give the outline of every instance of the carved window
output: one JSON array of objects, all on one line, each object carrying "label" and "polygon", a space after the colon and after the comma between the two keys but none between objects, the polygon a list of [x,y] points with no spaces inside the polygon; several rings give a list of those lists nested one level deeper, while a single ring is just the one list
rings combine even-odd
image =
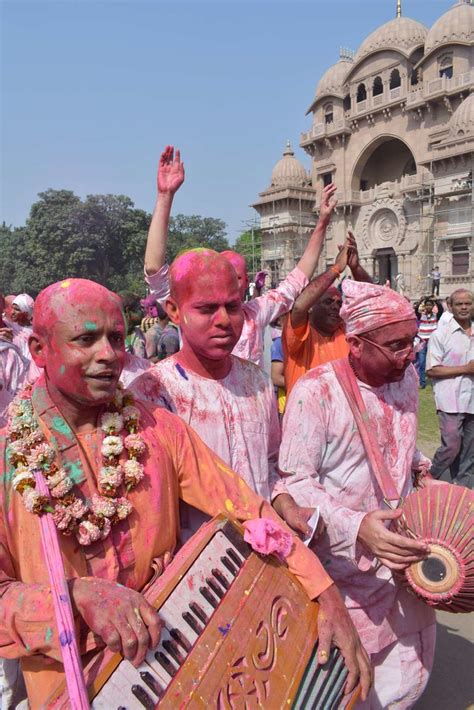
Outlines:
[{"label": "carved window", "polygon": [[410,82],[412,86],[416,85],[419,83],[419,79],[418,70],[413,69],[411,73]]},{"label": "carved window", "polygon": [[439,76],[441,77],[445,76],[448,78],[452,78],[453,74],[453,58],[452,54],[443,54],[439,59],[438,66],[439,64]]},{"label": "carved window", "polygon": [[393,69],[390,75],[390,81],[389,85],[390,89],[394,89],[401,86],[401,80],[400,73],[398,69]]},{"label": "carved window", "polygon": [[373,96],[375,96],[383,94],[383,85],[382,80],[380,76],[376,76],[373,83],[372,92]]},{"label": "carved window", "polygon": [[466,241],[463,240],[453,244],[451,252],[452,256],[452,275],[463,275],[468,273],[469,269],[469,249]]},{"label": "carved window", "polygon": [[322,174],[322,177],[323,187],[325,187],[330,184],[332,183],[332,174],[333,173],[330,172]]},{"label": "carved window", "polygon": [[365,100],[366,100],[367,96],[365,84],[361,83],[358,87],[357,89],[357,93],[356,98],[357,102],[361,102]]},{"label": "carved window", "polygon": [[331,124],[333,121],[333,104],[327,104],[324,108],[324,120],[325,124]]},{"label": "carved window", "polygon": [[346,112],[350,111],[351,107],[351,99],[350,94],[348,94],[344,97],[343,102],[343,108],[344,112]]}]

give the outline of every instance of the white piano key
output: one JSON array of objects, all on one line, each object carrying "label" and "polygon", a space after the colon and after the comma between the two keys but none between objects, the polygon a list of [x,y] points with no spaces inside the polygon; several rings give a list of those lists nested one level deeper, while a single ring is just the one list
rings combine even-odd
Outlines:
[{"label": "white piano key", "polygon": [[[150,672],[164,692],[172,680],[172,676],[156,659],[154,654],[161,651],[169,661],[176,673],[180,666],[170,653],[163,647],[163,640],[172,639],[168,630],[175,627],[184,637],[191,648],[200,637],[182,617],[183,612],[189,611],[204,630],[205,624],[189,609],[192,602],[197,603],[206,615],[209,620],[216,609],[200,594],[199,587],[209,588],[205,578],[212,577],[212,570],[217,568],[227,582],[230,588],[236,576],[221,562],[221,557],[228,557],[235,568],[237,566],[227,552],[230,547],[242,564],[246,560],[222,531],[218,531],[175,588],[158,612],[165,625],[158,646],[154,649],[148,651],[144,663],[137,670],[128,661],[123,660],[95,698],[92,704],[93,710],[116,710],[120,707],[129,710],[142,710],[142,705],[132,692],[132,685],[140,686],[154,702],[158,702],[158,697],[139,675],[141,670]],[[185,649],[178,643],[179,652],[184,657],[188,656]],[[218,605],[220,600],[215,593],[209,590]]]}]

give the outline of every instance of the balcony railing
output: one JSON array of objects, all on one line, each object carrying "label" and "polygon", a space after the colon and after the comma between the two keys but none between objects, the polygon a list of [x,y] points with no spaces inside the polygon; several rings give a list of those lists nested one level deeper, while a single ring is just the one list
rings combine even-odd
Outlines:
[{"label": "balcony railing", "polygon": [[300,136],[300,143],[303,144],[310,142],[315,139],[322,138],[327,136],[336,135],[342,132],[351,132],[350,123],[345,117],[328,123],[321,123],[315,124],[306,132],[302,132]]},{"label": "balcony railing", "polygon": [[462,74],[456,75],[450,78],[445,76],[434,79],[428,82],[424,82],[422,86],[417,87],[408,93],[407,100],[407,105],[411,105],[416,104],[436,95],[446,93],[451,93],[463,88],[467,87],[474,83],[474,69]]}]

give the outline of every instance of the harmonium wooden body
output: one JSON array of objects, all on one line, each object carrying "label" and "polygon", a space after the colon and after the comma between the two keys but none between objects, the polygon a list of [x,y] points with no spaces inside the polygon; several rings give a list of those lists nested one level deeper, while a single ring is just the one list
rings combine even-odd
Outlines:
[{"label": "harmonium wooden body", "polygon": [[[117,654],[102,650],[84,669],[91,706],[95,710],[167,710],[213,708],[217,710],[289,709],[296,710],[328,710],[353,707],[358,694],[357,690],[349,697],[343,693],[347,673],[342,656],[337,648],[332,649],[328,663],[323,666],[317,665],[318,635],[317,625],[318,604],[310,601],[299,583],[281,563],[257,554],[244,542],[242,527],[220,516],[199,530],[180,551],[164,572],[145,592],[146,599],[157,608],[164,625],[158,648],[149,651],[141,667],[137,668]],[[51,710],[64,710],[70,707],[66,690],[46,705]]]}]

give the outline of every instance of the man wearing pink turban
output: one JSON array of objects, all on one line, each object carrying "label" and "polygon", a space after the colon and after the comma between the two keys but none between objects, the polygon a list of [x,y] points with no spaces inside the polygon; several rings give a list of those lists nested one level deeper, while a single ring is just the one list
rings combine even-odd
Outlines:
[{"label": "man wearing pink turban", "polygon": [[298,380],[289,398],[285,415],[279,465],[288,491],[300,506],[318,507],[327,528],[314,549],[342,590],[346,605],[374,665],[374,685],[366,702],[357,704],[356,708],[411,708],[421,694],[427,682],[432,665],[435,642],[435,619],[433,610],[408,593],[395,574],[426,555],[427,549],[424,543],[407,539],[387,529],[388,523],[400,517],[401,511],[389,509],[369,463],[354,415],[340,383],[347,377],[360,393],[365,409],[366,425],[371,431],[386,470],[390,475],[399,497],[404,497],[412,490],[414,471],[427,476],[430,463],[416,448],[418,386],[414,363],[413,343],[417,330],[414,309],[404,298],[391,289],[368,283],[346,280],[342,287],[344,299],[340,314],[345,323],[349,355],[334,363],[315,368]]}]

